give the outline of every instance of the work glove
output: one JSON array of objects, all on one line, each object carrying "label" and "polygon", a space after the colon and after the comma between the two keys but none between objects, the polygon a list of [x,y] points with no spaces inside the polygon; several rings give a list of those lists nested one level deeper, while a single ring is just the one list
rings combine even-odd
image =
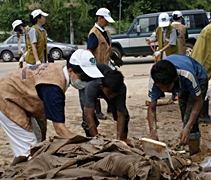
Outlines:
[{"label": "work glove", "polygon": [[36,65],[41,64],[41,61],[39,59],[37,62],[36,60]]},{"label": "work glove", "polygon": [[114,52],[111,57],[112,60],[114,61],[115,65],[119,67],[123,65],[124,63],[121,58],[119,58]]},{"label": "work glove", "polygon": [[150,44],[150,42],[151,44],[150,39],[146,38],[145,40],[147,44]]},{"label": "work glove", "polygon": [[161,53],[161,51],[156,51],[154,54],[155,57],[158,57]]}]

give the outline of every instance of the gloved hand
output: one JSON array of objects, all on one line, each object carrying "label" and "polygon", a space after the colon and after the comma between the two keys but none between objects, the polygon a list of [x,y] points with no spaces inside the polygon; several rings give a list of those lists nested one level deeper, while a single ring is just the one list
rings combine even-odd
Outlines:
[{"label": "gloved hand", "polygon": [[114,52],[111,57],[112,60],[114,61],[115,65],[119,67],[123,65],[124,63],[121,58],[119,58]]},{"label": "gloved hand", "polygon": [[36,60],[36,65],[41,64],[41,61],[39,59],[37,62]]},{"label": "gloved hand", "polygon": [[150,39],[146,38],[145,40],[147,44],[150,44],[150,42],[151,44]]},{"label": "gloved hand", "polygon": [[161,53],[161,51],[156,51],[154,54],[155,57],[158,57]]}]

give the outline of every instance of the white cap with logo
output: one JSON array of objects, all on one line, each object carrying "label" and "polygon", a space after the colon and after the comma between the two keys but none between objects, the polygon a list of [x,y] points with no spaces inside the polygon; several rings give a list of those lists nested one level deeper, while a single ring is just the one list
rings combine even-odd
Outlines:
[{"label": "white cap with logo", "polygon": [[14,30],[18,25],[23,24],[22,20],[15,20],[12,24],[13,30],[14,32]]},{"label": "white cap with logo", "polygon": [[102,16],[110,23],[114,23],[115,22],[111,16],[111,15],[110,11],[106,8],[100,8],[96,13],[97,16]]},{"label": "white cap with logo", "polygon": [[48,16],[48,14],[44,12],[40,9],[35,9],[37,10],[34,10],[31,14],[33,18],[33,19],[39,15],[41,14],[43,16]]},{"label": "white cap with logo", "polygon": [[170,18],[168,14],[169,13],[164,13],[166,12],[162,13],[161,13],[158,18],[159,20],[159,27],[168,27],[170,24]]},{"label": "white cap with logo", "polygon": [[69,61],[69,63],[75,65],[79,65],[81,68],[89,77],[96,78],[104,77],[102,73],[99,70],[96,65],[96,60],[92,53],[90,51],[82,49],[77,49],[72,55]]},{"label": "white cap with logo", "polygon": [[174,11],[172,14],[172,18],[174,19],[178,19],[182,17],[183,17],[181,11]]}]

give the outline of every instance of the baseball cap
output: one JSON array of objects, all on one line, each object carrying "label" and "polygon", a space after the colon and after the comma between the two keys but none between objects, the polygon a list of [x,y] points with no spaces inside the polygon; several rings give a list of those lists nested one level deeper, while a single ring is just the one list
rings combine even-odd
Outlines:
[{"label": "baseball cap", "polygon": [[174,11],[172,14],[172,18],[176,20],[177,20],[182,17],[183,17],[181,11]]},{"label": "baseball cap", "polygon": [[24,24],[22,20],[16,20],[12,23],[13,31],[14,31],[16,27],[22,24]]},{"label": "baseball cap", "polygon": [[39,15],[41,14],[43,16],[48,16],[48,14],[44,12],[40,9],[35,9],[37,10],[34,10],[31,14],[33,18],[33,19]]},{"label": "baseball cap", "polygon": [[110,23],[114,23],[115,22],[111,16],[111,15],[110,11],[106,8],[100,8],[96,13],[97,16],[102,16]]},{"label": "baseball cap", "polygon": [[93,78],[97,78],[104,77],[103,75],[99,70],[96,65],[96,60],[92,53],[90,51],[82,49],[77,49],[72,55],[70,58],[69,63],[75,65],[79,65],[84,72],[89,76]]},{"label": "baseball cap", "polygon": [[160,14],[158,20],[159,18],[159,27],[166,27],[170,25],[170,19],[168,14],[166,13],[162,13]]}]

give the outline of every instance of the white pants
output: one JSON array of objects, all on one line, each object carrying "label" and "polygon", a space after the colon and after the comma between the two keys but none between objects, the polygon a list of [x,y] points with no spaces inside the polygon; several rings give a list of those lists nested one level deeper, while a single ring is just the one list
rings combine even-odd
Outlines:
[{"label": "white pants", "polygon": [[8,139],[12,150],[15,157],[22,156],[28,156],[30,153],[30,148],[31,146],[36,144],[37,142],[36,136],[35,135],[33,131],[31,132],[24,129],[9,119],[0,111],[0,123],[7,136]]}]

